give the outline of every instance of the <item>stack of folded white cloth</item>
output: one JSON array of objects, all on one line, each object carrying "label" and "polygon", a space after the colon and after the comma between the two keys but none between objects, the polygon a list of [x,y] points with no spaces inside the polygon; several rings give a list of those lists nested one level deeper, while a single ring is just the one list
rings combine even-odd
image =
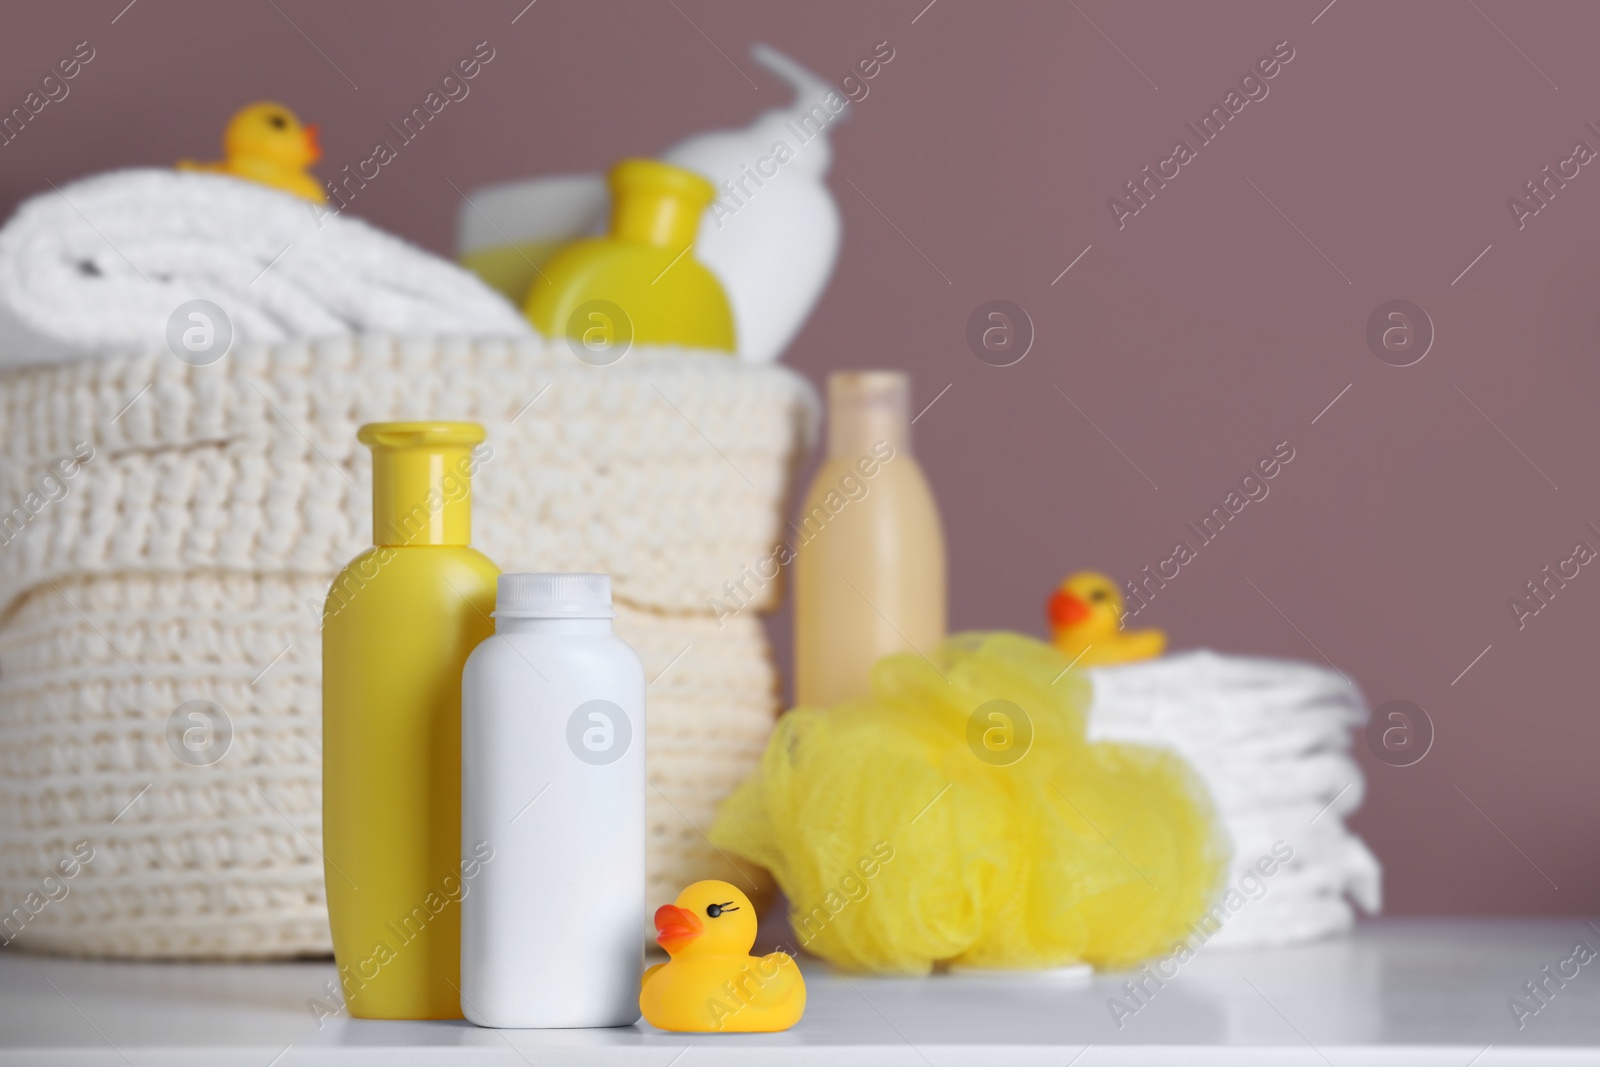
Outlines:
[{"label": "stack of folded white cloth", "polygon": [[141,169],[105,173],[42,192],[22,204],[0,232],[0,368],[165,349],[169,320],[186,301],[207,300],[224,309],[235,347],[370,333],[390,335],[527,335],[529,325],[507,301],[467,271],[352,217],[260,184],[217,174]]},{"label": "stack of folded white cloth", "polygon": [[[1344,826],[1344,816],[1359,806],[1364,794],[1364,777],[1349,752],[1351,731],[1364,723],[1368,712],[1359,690],[1340,673],[1304,663],[1194,651],[1140,663],[1089,670],[1094,689],[1090,718],[1091,738],[1169,746],[1186,759],[1208,785],[1234,846],[1228,885],[1245,904],[1226,914],[1211,943],[1237,946],[1293,943],[1349,930],[1355,920],[1349,897],[1371,914],[1381,907],[1381,869],[1367,846]],[[1288,849],[1294,858],[1280,863]]]}]

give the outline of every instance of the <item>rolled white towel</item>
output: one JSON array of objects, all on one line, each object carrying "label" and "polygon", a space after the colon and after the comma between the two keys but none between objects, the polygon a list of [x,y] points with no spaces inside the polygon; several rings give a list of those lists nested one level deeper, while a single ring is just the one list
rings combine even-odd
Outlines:
[{"label": "rolled white towel", "polygon": [[467,271],[358,220],[257,183],[216,174],[145,169],[111,172],[74,182],[26,200],[0,232],[0,366],[61,361],[165,346],[168,320],[180,305],[199,298],[221,306],[231,322],[234,344],[317,338],[360,333],[518,335],[530,332],[526,322],[509,303]]}]

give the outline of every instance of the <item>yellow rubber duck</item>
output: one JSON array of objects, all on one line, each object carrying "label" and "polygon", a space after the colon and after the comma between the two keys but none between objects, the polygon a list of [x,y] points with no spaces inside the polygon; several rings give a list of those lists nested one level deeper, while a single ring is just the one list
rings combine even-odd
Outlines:
[{"label": "yellow rubber duck", "polygon": [[1166,636],[1160,629],[1122,630],[1123,598],[1113,581],[1100,572],[1080,571],[1068,576],[1048,599],[1047,610],[1055,647],[1080,666],[1113,665],[1161,656],[1165,648]]},{"label": "yellow rubber duck", "polygon": [[786,953],[777,952],[759,958],[749,955],[757,933],[757,917],[749,899],[737,887],[720,880],[703,880],[684,888],[674,904],[663,905],[654,915],[658,942],[669,953],[669,962],[648,967],[643,976],[639,1004],[644,1020],[661,1029],[680,1032],[774,1032],[789,1029],[802,1017],[807,999],[804,980],[796,961]]},{"label": "yellow rubber duck", "polygon": [[258,182],[316,202],[326,202],[326,196],[321,183],[306,169],[321,157],[317,125],[303,125],[289,108],[274,102],[257,102],[238,111],[227,125],[222,140],[223,160],[209,163],[180,160],[176,169],[216,172]]}]

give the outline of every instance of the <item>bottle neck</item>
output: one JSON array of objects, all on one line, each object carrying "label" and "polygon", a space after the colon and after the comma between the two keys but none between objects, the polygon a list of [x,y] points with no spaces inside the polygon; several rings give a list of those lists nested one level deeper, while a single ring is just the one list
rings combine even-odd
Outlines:
[{"label": "bottle neck", "polygon": [[526,618],[499,616],[495,619],[496,633],[503,635],[530,634],[600,636],[610,636],[613,631],[612,620],[607,618]]},{"label": "bottle neck", "polygon": [[697,232],[700,212],[686,204],[678,197],[657,191],[633,190],[618,199],[612,210],[611,234],[624,240],[661,247],[677,252],[693,242]]},{"label": "bottle neck", "polygon": [[898,453],[910,454],[909,382],[904,374],[884,372],[837,373],[829,378],[829,414],[828,447],[829,458],[852,461],[874,453],[874,447],[885,442]]},{"label": "bottle neck", "polygon": [[611,235],[622,240],[651,245],[678,253],[694,243],[703,212],[716,193],[709,182],[692,172],[653,160],[625,160],[612,170],[609,182],[612,194]]},{"label": "bottle neck", "polygon": [[379,546],[468,545],[471,539],[471,489],[472,455],[469,447],[376,448],[373,459],[373,544]]}]

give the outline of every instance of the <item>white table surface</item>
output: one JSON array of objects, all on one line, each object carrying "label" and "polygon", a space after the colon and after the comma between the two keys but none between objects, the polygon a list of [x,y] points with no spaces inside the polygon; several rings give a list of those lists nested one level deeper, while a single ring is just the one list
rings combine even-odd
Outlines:
[{"label": "white table surface", "polygon": [[98,963],[0,952],[0,1065],[369,1065],[641,1064],[656,1067],[763,1063],[931,1067],[991,1063],[1091,1067],[1134,1064],[1447,1065],[1600,1064],[1600,958],[1586,966],[1519,1030],[1506,1002],[1543,969],[1567,958],[1580,939],[1600,950],[1600,931],[1582,918],[1486,920],[1388,920],[1365,924],[1351,937],[1277,950],[1203,950],[1118,1030],[1106,1005],[1129,975],[1099,975],[1078,982],[945,976],[922,980],[845,977],[807,959],[808,1011],[796,1029],[774,1035],[674,1035],[646,1027],[577,1031],[490,1031],[462,1022],[388,1022],[331,1018],[319,1027],[308,1003],[334,973],[331,963],[221,964]]}]

